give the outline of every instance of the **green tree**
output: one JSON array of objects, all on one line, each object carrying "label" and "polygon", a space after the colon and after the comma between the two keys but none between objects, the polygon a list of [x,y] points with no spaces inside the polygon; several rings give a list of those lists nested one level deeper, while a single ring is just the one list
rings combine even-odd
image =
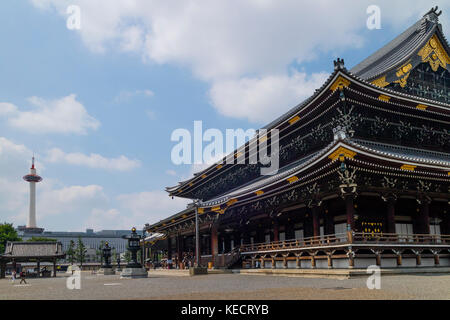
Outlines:
[{"label": "green tree", "polygon": [[77,261],[80,263],[80,267],[81,269],[84,261],[85,261],[87,250],[84,244],[79,236],[77,246],[75,253]]},{"label": "green tree", "polygon": [[115,262],[116,262],[117,258],[118,254],[117,256],[117,251],[114,247],[112,250],[112,261]]},{"label": "green tree", "polygon": [[129,263],[131,260],[131,252],[128,250],[127,249],[124,255],[124,258],[127,263]]},{"label": "green tree", "polygon": [[33,242],[55,242],[58,240],[56,239],[42,237],[38,237],[32,236],[31,238],[26,241]]},{"label": "green tree", "polygon": [[14,229],[13,224],[8,223],[4,222],[6,223],[0,224],[0,254],[3,254],[5,250],[6,243],[9,241],[22,241],[22,240],[18,235],[16,230]]},{"label": "green tree", "polygon": [[75,243],[72,239],[66,252],[67,257],[68,255],[69,261],[73,266],[73,264],[75,257]]}]

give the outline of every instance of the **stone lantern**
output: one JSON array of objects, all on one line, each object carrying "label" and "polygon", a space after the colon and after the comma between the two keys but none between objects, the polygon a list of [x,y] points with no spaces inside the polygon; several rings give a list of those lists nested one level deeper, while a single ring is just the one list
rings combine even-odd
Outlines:
[{"label": "stone lantern", "polygon": [[124,238],[128,239],[128,249],[131,254],[131,259],[126,266],[122,272],[120,277],[133,278],[146,278],[148,274],[146,270],[137,260],[137,252],[141,249],[140,244],[141,236],[136,233],[136,229],[134,226],[131,231],[131,235],[127,237],[125,235]]}]

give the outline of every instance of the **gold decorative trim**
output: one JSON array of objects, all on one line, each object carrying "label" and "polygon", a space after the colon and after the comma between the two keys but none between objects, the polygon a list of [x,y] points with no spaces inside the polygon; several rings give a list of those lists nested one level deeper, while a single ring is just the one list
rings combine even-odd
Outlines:
[{"label": "gold decorative trim", "polygon": [[409,74],[413,67],[411,63],[408,63],[400,67],[397,71],[396,76],[399,78],[407,74]]},{"label": "gold decorative trim", "polygon": [[207,176],[208,175],[204,174],[200,177],[203,179],[207,177]]},{"label": "gold decorative trim", "polygon": [[264,192],[263,190],[259,190],[254,193],[258,196],[259,196],[265,193]]},{"label": "gold decorative trim", "polygon": [[390,83],[386,81],[386,75],[384,76],[379,78],[371,82],[373,85],[383,88],[389,85]]},{"label": "gold decorative trim", "polygon": [[420,104],[415,107],[418,109],[423,110],[427,110],[428,106],[421,104]]},{"label": "gold decorative trim", "polygon": [[291,125],[295,123],[300,120],[300,118],[298,115],[292,118],[288,121],[290,125]]},{"label": "gold decorative trim", "polygon": [[422,62],[428,62],[435,73],[440,66],[445,69],[450,62],[450,57],[439,40],[436,34],[434,34],[424,47],[417,54],[422,58]]},{"label": "gold decorative trim", "polygon": [[188,215],[184,214],[183,213],[182,218],[186,218],[187,216]]},{"label": "gold decorative trim", "polygon": [[216,168],[218,170],[222,168],[224,166],[220,165],[217,165]]},{"label": "gold decorative trim", "polygon": [[190,184],[189,182],[189,186],[193,186],[193,185],[192,181]]},{"label": "gold decorative trim", "polygon": [[407,81],[408,77],[409,79],[410,73],[413,67],[411,63],[408,62],[408,63],[404,65],[397,70],[396,75],[399,79],[393,82],[395,83],[399,83],[402,88],[406,87]]},{"label": "gold decorative trim", "polygon": [[405,164],[401,166],[402,171],[403,170],[410,171],[414,171],[417,166],[413,165],[411,165]]},{"label": "gold decorative trim", "polygon": [[350,80],[347,79],[341,76],[340,75],[332,85],[331,84],[330,90],[334,92],[335,91],[338,89],[344,89],[342,88],[347,87],[351,84]]},{"label": "gold decorative trim", "polygon": [[204,208],[200,208],[196,209],[199,211],[196,211],[200,214],[204,213]]},{"label": "gold decorative trim", "polygon": [[266,136],[261,137],[259,140],[260,143],[265,142],[267,140],[268,140],[267,134]]},{"label": "gold decorative trim", "polygon": [[299,180],[300,179],[296,176],[293,176],[287,179],[287,180],[289,183],[293,183]]},{"label": "gold decorative trim", "polygon": [[339,158],[341,161],[345,160],[340,158],[348,158],[353,159],[357,154],[357,153],[351,150],[347,149],[343,147],[339,147],[339,148],[330,155],[329,154],[329,159],[333,160],[333,161]]},{"label": "gold decorative trim", "polygon": [[238,199],[233,199],[229,200],[226,204],[228,205],[226,206],[231,206],[232,205],[238,201]]},{"label": "gold decorative trim", "polygon": [[226,209],[221,209],[221,207],[220,206],[217,206],[212,208],[211,207],[211,211],[221,214],[223,214],[224,213]]},{"label": "gold decorative trim", "polygon": [[377,98],[382,101],[389,102],[391,98],[390,96],[385,95],[381,95]]},{"label": "gold decorative trim", "polygon": [[171,222],[174,223],[175,221],[175,219],[172,219]]}]

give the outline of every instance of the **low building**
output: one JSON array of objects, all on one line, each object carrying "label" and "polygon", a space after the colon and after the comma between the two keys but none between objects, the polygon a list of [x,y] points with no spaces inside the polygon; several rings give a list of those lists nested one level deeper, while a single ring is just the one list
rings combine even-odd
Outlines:
[{"label": "low building", "polygon": [[95,261],[96,251],[99,250],[103,243],[108,242],[110,247],[114,249],[118,254],[125,252],[127,247],[127,240],[122,237],[128,235],[132,232],[129,230],[103,230],[95,232],[93,229],[86,229],[86,232],[75,232],[53,231],[43,231],[39,233],[29,232],[25,232],[19,228],[18,229],[19,237],[26,241],[34,237],[54,239],[61,243],[63,252],[66,252],[72,240],[77,246],[78,239],[82,238],[81,240],[88,250],[88,261]]},{"label": "low building", "polygon": [[0,255],[0,263],[1,269],[0,274],[0,278],[4,278],[5,274],[6,266],[10,262],[12,269],[17,270],[16,264],[21,263],[28,263],[32,262],[36,264],[36,275],[41,276],[41,262],[50,262],[53,266],[53,276],[56,276],[56,263],[59,259],[63,259],[65,255],[62,249],[62,244],[59,242],[48,242],[40,241],[38,242],[7,242],[4,254]]}]

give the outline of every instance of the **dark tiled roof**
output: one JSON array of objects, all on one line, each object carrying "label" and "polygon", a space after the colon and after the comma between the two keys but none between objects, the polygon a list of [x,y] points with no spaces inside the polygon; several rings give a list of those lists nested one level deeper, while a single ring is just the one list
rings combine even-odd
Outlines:
[{"label": "dark tiled roof", "polygon": [[434,10],[430,10],[427,14],[404,32],[385,46],[373,54],[351,69],[350,72],[365,80],[371,80],[388,72],[405,63],[420,50],[435,33],[440,37],[444,46],[448,48],[448,43],[441,30],[441,26],[438,21],[438,16]]},{"label": "dark tiled roof", "polygon": [[429,151],[425,150],[401,146],[392,145],[369,141],[362,140],[358,139],[353,139],[349,141],[352,145],[361,147],[364,149],[380,155],[389,156],[403,160],[425,163],[430,164],[434,164],[443,166],[450,167],[450,154],[446,153]]},{"label": "dark tiled roof", "polygon": [[5,253],[3,256],[7,258],[22,257],[56,257],[64,255],[62,248],[62,244],[59,242],[8,242],[5,249]]}]

